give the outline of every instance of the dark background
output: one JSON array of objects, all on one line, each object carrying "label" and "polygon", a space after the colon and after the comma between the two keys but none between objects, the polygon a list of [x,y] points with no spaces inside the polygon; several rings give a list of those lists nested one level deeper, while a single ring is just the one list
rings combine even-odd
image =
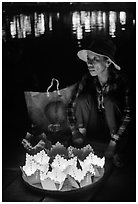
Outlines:
[{"label": "dark background", "polygon": [[[109,35],[109,21],[105,30],[102,32],[95,27],[96,31],[92,31],[88,33],[83,30],[83,39],[79,40],[77,38],[73,33],[72,21],[71,17],[73,12],[90,11],[102,11],[106,12],[108,17],[109,11],[116,11],[118,16],[120,11],[126,11],[126,18],[125,31],[121,31],[121,30],[118,18],[116,24],[117,25],[115,37],[111,39],[117,44],[116,62],[122,67],[122,72],[126,74],[129,80],[130,86],[130,96],[132,120],[130,128],[130,148],[135,156],[135,124],[136,116],[135,114],[136,100],[136,36],[135,24],[136,12],[135,3],[99,3],[66,3],[62,2],[46,3],[37,2],[33,3],[13,3],[15,2],[7,3],[6,2],[2,4],[2,29],[3,33],[2,46],[2,125],[3,129],[2,134],[2,142],[4,155],[6,156],[7,150],[22,148],[21,141],[25,136],[27,129],[30,124],[27,111],[24,95],[24,91],[43,91],[45,92],[53,77],[59,79],[60,83],[60,89],[64,88],[78,81],[86,70],[85,64],[78,59],[76,53],[81,49],[86,47],[96,35]],[[17,33],[13,39],[10,29],[10,24],[15,16],[17,20],[21,14],[27,15],[31,15],[31,23],[32,33],[24,38],[18,38]],[[44,33],[35,38],[34,29],[34,12],[39,13],[44,13],[45,19],[49,19],[52,15],[53,30],[50,32],[47,27],[48,25],[48,20],[44,22],[47,29]],[[57,19],[57,14],[59,13],[60,17],[61,18]]]}]

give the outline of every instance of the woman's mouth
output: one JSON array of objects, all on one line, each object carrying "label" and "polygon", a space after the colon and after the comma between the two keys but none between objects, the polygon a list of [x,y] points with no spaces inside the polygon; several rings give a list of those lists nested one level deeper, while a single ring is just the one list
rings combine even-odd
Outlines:
[{"label": "woman's mouth", "polygon": [[95,72],[95,70],[96,69],[92,68],[88,70],[91,72]]}]

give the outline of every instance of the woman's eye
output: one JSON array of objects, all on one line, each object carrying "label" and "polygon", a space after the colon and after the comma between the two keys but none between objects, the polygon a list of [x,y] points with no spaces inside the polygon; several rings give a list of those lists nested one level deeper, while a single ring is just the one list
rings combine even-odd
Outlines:
[{"label": "woman's eye", "polygon": [[96,57],[95,56],[93,60],[95,61],[99,61],[100,59]]}]

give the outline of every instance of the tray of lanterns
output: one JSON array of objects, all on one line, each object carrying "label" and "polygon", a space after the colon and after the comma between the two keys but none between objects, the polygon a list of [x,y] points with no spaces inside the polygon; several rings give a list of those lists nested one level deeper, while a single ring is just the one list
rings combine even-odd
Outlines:
[{"label": "tray of lanterns", "polygon": [[90,192],[95,192],[98,186],[100,187],[100,183],[103,183],[107,174],[105,174],[105,157],[99,158],[94,152],[93,148],[89,144],[84,147],[80,149],[71,146],[67,148],[63,145],[58,142],[54,146],[53,144],[50,150],[44,149],[37,153],[33,155],[26,153],[25,165],[20,168],[22,172],[22,177],[25,183],[37,190],[53,195],[61,196],[67,199],[72,199],[78,195],[78,197],[85,196],[85,193],[83,194],[80,192]]}]

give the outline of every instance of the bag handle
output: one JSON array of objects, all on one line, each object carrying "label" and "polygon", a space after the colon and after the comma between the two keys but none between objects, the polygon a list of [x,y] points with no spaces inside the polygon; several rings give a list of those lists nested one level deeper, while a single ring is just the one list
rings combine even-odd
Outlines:
[{"label": "bag handle", "polygon": [[59,81],[56,79],[54,78],[53,77],[50,85],[47,89],[47,96],[49,97],[50,96],[49,89],[53,86],[53,82],[56,81],[57,85],[56,88],[58,89],[56,90],[59,96],[61,96],[59,89]]}]

